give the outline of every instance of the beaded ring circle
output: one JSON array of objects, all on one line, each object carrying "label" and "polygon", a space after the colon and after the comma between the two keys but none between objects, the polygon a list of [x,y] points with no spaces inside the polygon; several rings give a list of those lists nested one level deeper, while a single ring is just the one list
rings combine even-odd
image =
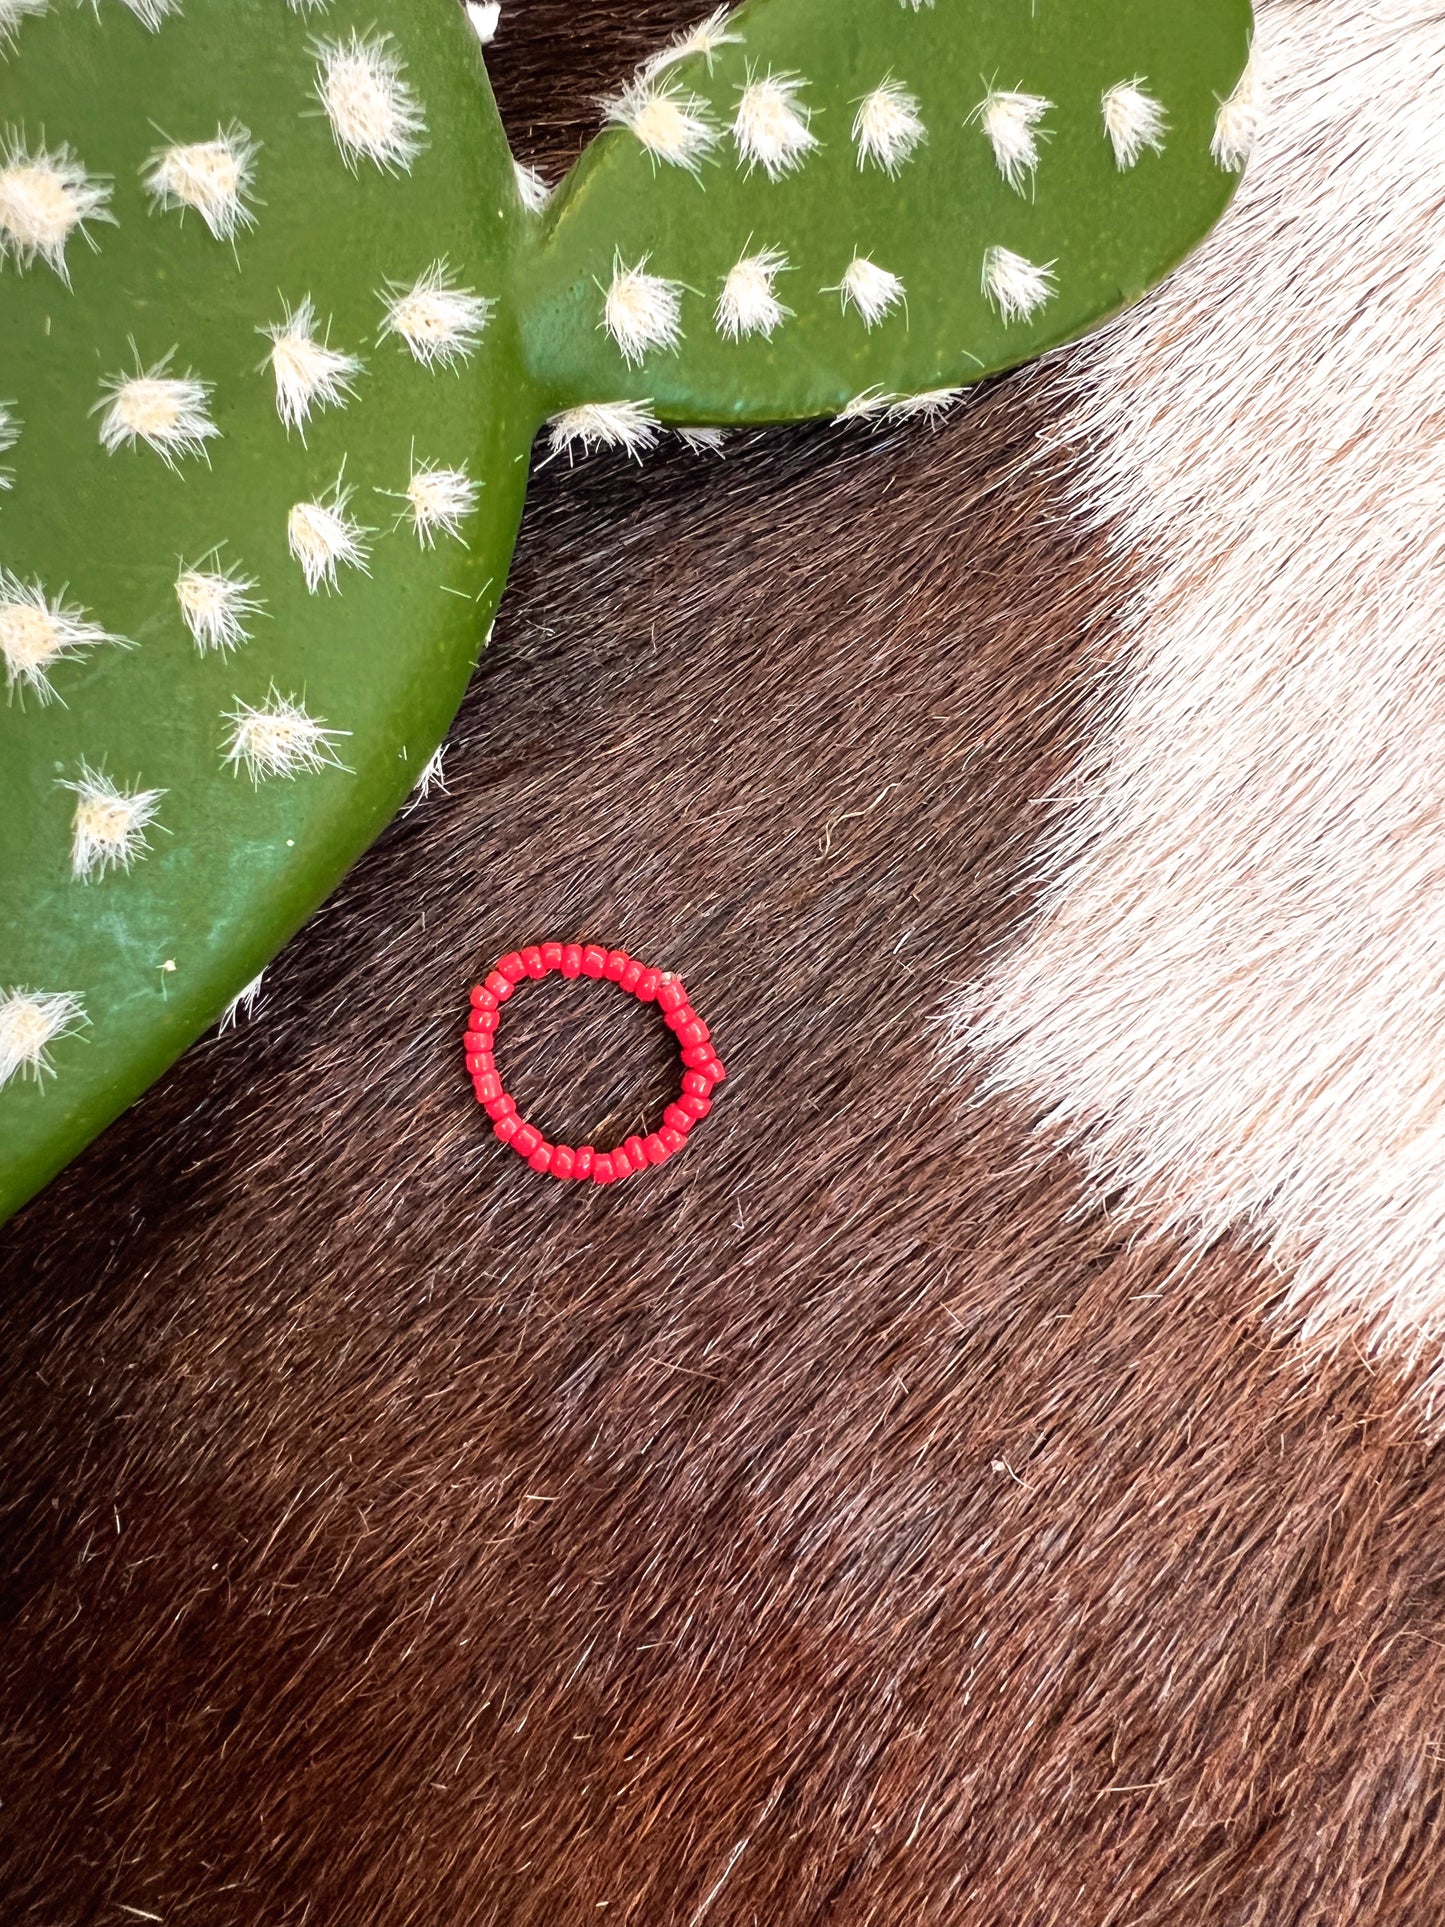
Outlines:
[{"label": "beaded ring circle", "polygon": [[[648,966],[618,949],[550,942],[506,954],[470,995],[471,1012],[465,1037],[466,1062],[478,1102],[490,1117],[494,1134],[536,1170],[563,1180],[582,1180],[603,1184],[619,1181],[649,1166],[661,1165],[685,1147],[691,1128],[711,1111],[713,1090],[727,1075],[712,1045],[709,1028],[692,1007],[684,983],[676,976]],[[660,1127],[645,1137],[631,1136],[611,1151],[549,1143],[539,1130],[522,1118],[502,1085],[493,1051],[503,1006],[524,978],[541,979],[554,971],[568,979],[583,977],[611,981],[643,1003],[656,1002],[679,1043],[683,1072],[680,1096],[666,1108]]]}]

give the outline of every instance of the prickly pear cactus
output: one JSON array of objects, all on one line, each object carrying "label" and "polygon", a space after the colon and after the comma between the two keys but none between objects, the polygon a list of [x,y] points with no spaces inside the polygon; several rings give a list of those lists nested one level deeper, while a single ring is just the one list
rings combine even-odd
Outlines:
[{"label": "prickly pear cactus", "polygon": [[551,202],[510,159],[472,30],[455,0],[0,0],[0,818],[0,1217],[22,1202],[213,1022],[333,886],[418,780],[459,702],[502,591],[537,428],[557,444],[647,446],[663,424],[714,425],[821,415],[932,412],[965,385],[1080,332],[1144,291],[1200,238],[1228,201],[1252,129],[1248,0],[1165,8],[1155,0],[766,0],[712,17],[653,61],[611,106],[610,125]]}]

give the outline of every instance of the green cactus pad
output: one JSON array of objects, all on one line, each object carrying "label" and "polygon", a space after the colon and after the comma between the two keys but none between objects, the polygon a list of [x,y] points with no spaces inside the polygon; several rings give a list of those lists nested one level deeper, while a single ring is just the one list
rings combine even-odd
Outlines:
[{"label": "green cactus pad", "polygon": [[[1252,32],[1249,0],[1172,7],[1157,0],[943,0],[917,9],[894,0],[758,0],[717,31],[716,44],[661,69],[620,104],[626,122],[595,140],[550,211],[546,244],[523,261],[528,365],[553,404],[644,394],[664,422],[717,424],[812,417],[969,384],[1082,333],[1141,294],[1187,254],[1223,211],[1236,183],[1228,142],[1216,143],[1217,116],[1240,82]],[[630,358],[605,323],[604,289],[639,263],[673,292],[678,340]],[[765,331],[742,332],[719,310],[731,269],[770,255],[774,298],[790,312]],[[702,129],[689,165],[661,157],[687,143],[677,132],[681,110]],[[855,260],[889,277],[843,293]]]},{"label": "green cactus pad", "polygon": [[1217,118],[1240,82],[1251,28],[1246,0],[1165,9],[1156,1],[762,0],[710,25],[641,79],[550,207],[524,206],[473,31],[452,0],[0,0],[0,674],[0,1218],[19,1205],[206,1030],[331,889],[415,785],[456,710],[504,585],[535,432],[552,417],[554,439],[647,440],[659,421],[713,425],[918,405],[1082,331],[1151,285],[1208,229],[1233,189],[1240,142]]},{"label": "green cactus pad", "polygon": [[[516,311],[501,299],[521,207],[476,40],[458,8],[415,0],[384,8],[338,0],[324,13],[295,13],[280,0],[193,0],[152,33],[117,0],[93,12],[62,0],[21,26],[0,83],[8,155],[67,146],[88,177],[110,187],[107,215],[68,237],[65,281],[44,260],[0,265],[0,392],[18,426],[0,506],[0,562],[11,584],[35,585],[117,638],[45,668],[52,695],[15,677],[0,712],[0,985],[77,997],[87,1020],[48,1049],[55,1077],[13,1076],[0,1094],[0,1211],[18,1202],[162,1072],[308,916],[405,799],[459,704],[506,578],[537,418],[517,371]],[[316,95],[316,42],[367,35],[380,11],[426,121],[425,147],[404,169],[343,152]],[[158,152],[236,127],[255,145],[250,219],[219,239],[192,205],[161,205],[144,183]],[[215,430],[198,453],[102,443],[107,383],[170,358],[169,374],[196,376]],[[428,366],[384,328],[389,298],[445,262],[451,283],[496,303],[471,356]],[[343,406],[314,406],[302,432],[282,425],[266,335],[310,298],[316,339],[361,361]],[[88,768],[126,791],[163,791],[139,858],[84,881],[74,874],[75,784]],[[292,507],[327,500],[344,468],[350,520],[368,527],[366,572],[338,563],[334,588],[312,594],[288,544]],[[266,777],[227,757],[245,708],[265,710],[275,692],[332,733],[314,744],[323,766]],[[183,565],[206,577],[234,571],[260,606],[232,649],[200,647],[175,593]],[[437,528],[423,547],[405,491],[425,465],[466,472],[481,487],[458,541]]]}]

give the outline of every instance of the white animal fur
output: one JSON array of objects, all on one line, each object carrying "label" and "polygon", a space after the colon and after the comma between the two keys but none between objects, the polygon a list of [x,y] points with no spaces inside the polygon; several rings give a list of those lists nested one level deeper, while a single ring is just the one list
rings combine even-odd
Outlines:
[{"label": "white animal fur", "polygon": [[1154,296],[1072,360],[1069,434],[1083,458],[1080,510],[1147,579],[1123,609],[1129,653],[1077,781],[1070,825],[1043,860],[1044,907],[957,1015],[960,1033],[996,1088],[1016,1090],[1134,1219],[1203,1245],[1231,1228],[1258,1241],[1278,1269],[1283,1305],[1311,1343],[1351,1346],[1424,1368],[1428,1400],[1445,1384],[1445,899],[1445,450],[1438,399],[1445,374],[1445,233],[1439,220],[1445,21],[1433,0],[1378,0],[1321,11],[1304,0],[1265,0],[1257,24],[1271,107],[1236,204],[1213,239]]}]

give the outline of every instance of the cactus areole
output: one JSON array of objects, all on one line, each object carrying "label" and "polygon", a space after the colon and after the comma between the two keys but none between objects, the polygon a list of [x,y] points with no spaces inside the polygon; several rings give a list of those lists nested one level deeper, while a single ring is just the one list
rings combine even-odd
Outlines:
[{"label": "cactus areole", "polygon": [[554,195],[513,164],[469,20],[454,0],[0,0],[0,878],[0,1217],[42,1185],[209,1027],[324,898],[414,787],[458,707],[502,594],[538,429],[559,445],[647,446],[661,428],[934,411],[967,385],[1083,332],[1142,294],[1206,234],[1237,184],[1254,122],[1248,1],[757,0],[673,43],[614,102],[607,127]]}]

